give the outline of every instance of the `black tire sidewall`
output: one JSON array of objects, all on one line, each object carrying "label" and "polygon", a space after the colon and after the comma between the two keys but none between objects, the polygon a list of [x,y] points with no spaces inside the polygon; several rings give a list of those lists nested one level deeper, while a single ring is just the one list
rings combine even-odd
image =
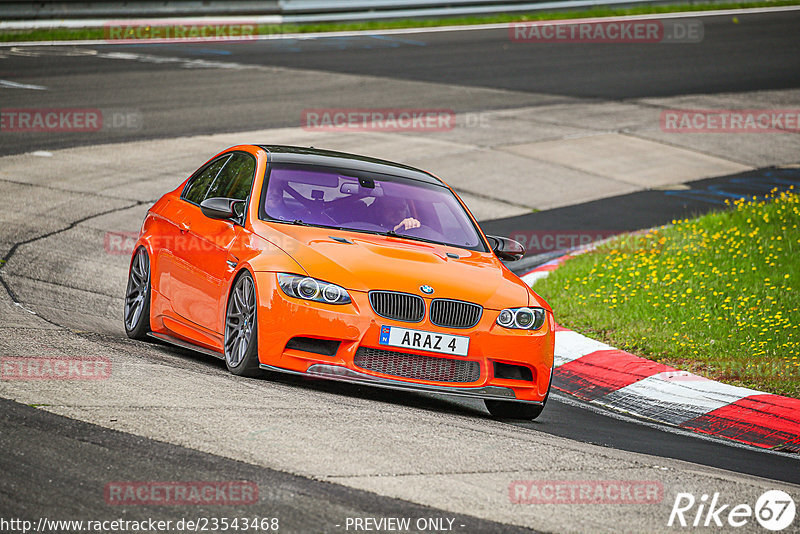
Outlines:
[{"label": "black tire sidewall", "polygon": [[552,381],[554,373],[554,368],[552,368],[547,391],[541,405],[530,404],[518,402],[493,400],[485,399],[484,403],[487,409],[493,417],[504,419],[534,420],[541,415],[548,400],[552,385]]},{"label": "black tire sidewall", "polygon": [[493,417],[500,419],[531,420],[536,419],[542,412],[545,406],[520,402],[492,400],[486,399],[484,403],[487,409]]}]

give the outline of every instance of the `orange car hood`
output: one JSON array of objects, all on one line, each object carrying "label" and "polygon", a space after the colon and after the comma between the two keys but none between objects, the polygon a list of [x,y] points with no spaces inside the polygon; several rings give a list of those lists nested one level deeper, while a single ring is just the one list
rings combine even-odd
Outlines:
[{"label": "orange car hood", "polygon": [[[477,303],[491,309],[528,305],[528,289],[521,280],[505,268],[493,254],[477,252],[454,247],[385,236],[318,228],[265,223],[262,235],[294,258],[310,276],[341,285],[349,290],[364,291],[379,289],[393,290],[421,295],[420,285],[429,285],[435,289],[431,297],[459,299]],[[352,244],[339,242],[332,238],[345,238]],[[458,259],[447,257],[447,252],[459,255]]]}]

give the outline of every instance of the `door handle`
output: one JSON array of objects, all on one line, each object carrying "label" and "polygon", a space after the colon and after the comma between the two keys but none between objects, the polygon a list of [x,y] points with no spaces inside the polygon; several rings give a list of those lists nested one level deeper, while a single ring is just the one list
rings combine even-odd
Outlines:
[{"label": "door handle", "polygon": [[185,233],[189,231],[190,230],[190,226],[188,223],[184,222],[180,222],[179,225],[178,224],[181,233]]}]

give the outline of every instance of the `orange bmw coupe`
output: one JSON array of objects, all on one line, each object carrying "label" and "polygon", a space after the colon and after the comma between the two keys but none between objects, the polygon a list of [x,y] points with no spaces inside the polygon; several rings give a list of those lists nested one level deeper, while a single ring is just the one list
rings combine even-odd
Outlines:
[{"label": "orange bmw coupe", "polygon": [[496,417],[534,419],[542,412],[550,390],[554,353],[554,320],[551,308],[499,260],[518,260],[525,251],[514,240],[484,235],[468,208],[448,185],[428,172],[396,163],[350,154],[291,146],[240,145],[215,155],[176,189],[164,195],[148,211],[132,256],[124,308],[126,334],[135,339],[153,338],[220,357],[233,374],[251,376],[265,370],[399,389],[467,396],[483,400],[489,412]]}]

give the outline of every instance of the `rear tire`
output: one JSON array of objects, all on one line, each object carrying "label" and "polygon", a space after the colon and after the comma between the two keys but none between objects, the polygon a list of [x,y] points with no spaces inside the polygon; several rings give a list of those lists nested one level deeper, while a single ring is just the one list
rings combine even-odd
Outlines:
[{"label": "rear tire", "polygon": [[124,310],[124,324],[126,332],[129,338],[140,340],[147,340],[150,329],[151,274],[149,257],[147,251],[144,247],[139,247],[132,259],[126,292]]},{"label": "rear tire", "polygon": [[228,300],[226,315],[224,345],[224,351],[226,367],[233,375],[253,377],[261,374],[258,357],[257,314],[257,299],[253,278],[246,269],[236,280]]}]

